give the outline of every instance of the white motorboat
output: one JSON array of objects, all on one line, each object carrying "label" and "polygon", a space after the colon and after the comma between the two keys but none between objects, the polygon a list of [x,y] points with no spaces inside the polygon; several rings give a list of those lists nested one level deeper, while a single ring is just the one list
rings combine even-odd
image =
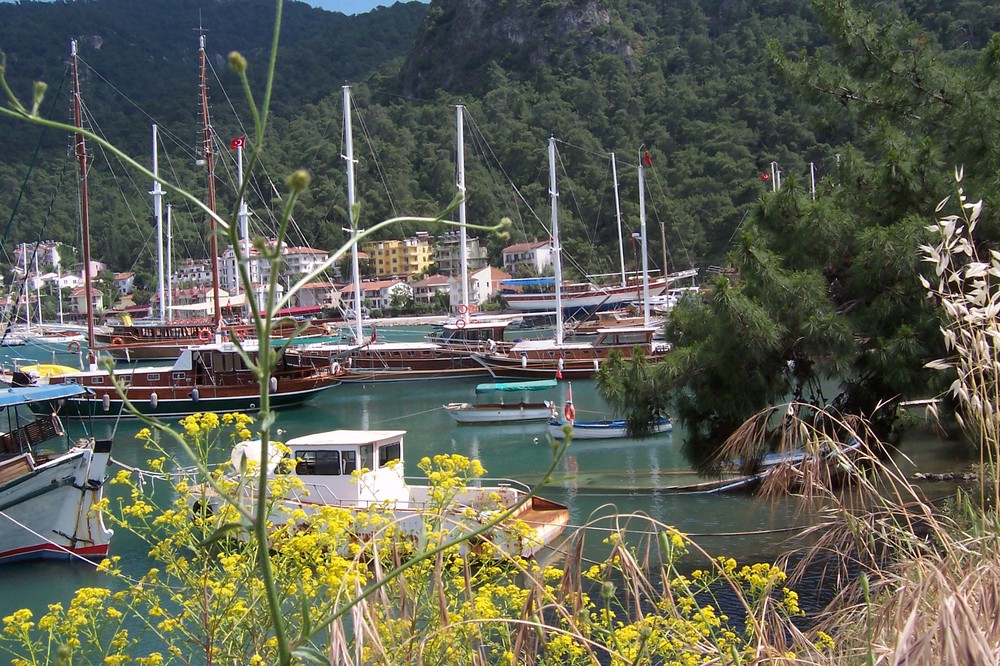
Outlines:
[{"label": "white motorboat", "polygon": [[[303,485],[289,484],[287,494],[277,503],[272,520],[288,520],[299,508],[309,514],[323,507],[340,507],[365,512],[377,509],[391,519],[397,534],[407,538],[415,538],[426,533],[426,512],[434,511],[434,520],[443,520],[443,528],[449,537],[456,537],[480,527],[500,512],[515,508],[514,513],[483,537],[502,552],[514,556],[531,557],[553,542],[568,524],[570,510],[564,505],[530,494],[529,489],[516,481],[478,479],[466,489],[453,494],[443,516],[436,511],[431,485],[411,483],[404,477],[403,446],[404,431],[335,430],[291,439],[285,443],[290,451],[290,471],[281,471],[287,464],[279,464],[282,455],[269,455],[268,477],[283,474],[294,475]],[[240,470],[246,464],[243,458],[260,460],[260,441],[238,443],[231,457],[235,469]],[[209,510],[222,501],[207,487],[201,487],[192,507],[195,512]],[[370,520],[356,525],[356,537],[363,542],[377,537]],[[241,486],[247,490],[243,498],[250,504],[255,494],[253,481],[248,480]],[[480,553],[481,541],[463,543],[464,553]]]}]

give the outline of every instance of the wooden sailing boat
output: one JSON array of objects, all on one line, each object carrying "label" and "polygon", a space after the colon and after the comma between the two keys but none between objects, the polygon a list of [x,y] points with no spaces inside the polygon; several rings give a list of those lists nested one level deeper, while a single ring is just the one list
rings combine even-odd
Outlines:
[{"label": "wooden sailing boat", "polygon": [[[94,347],[93,307],[87,307],[90,368],[86,371],[62,374],[45,378],[14,372],[14,384],[78,385],[89,389],[86,394],[66,397],[60,414],[69,418],[117,418],[131,415],[126,409],[126,399],[139,413],[163,416],[178,416],[203,411],[253,411],[260,402],[261,387],[235,344],[219,342],[182,348],[172,367],[142,367],[110,372],[97,369]],[[283,354],[279,354],[268,388],[272,407],[279,408],[300,405],[318,393],[337,384],[336,374],[328,367],[304,368],[290,366]],[[80,162],[80,202],[86,283],[89,290],[90,266],[89,216],[85,138],[81,131],[76,134],[77,152]],[[73,90],[76,128],[82,130],[82,116],[77,68],[76,41],[72,45]],[[243,352],[253,360],[257,355],[256,343],[245,343]],[[221,321],[218,298],[215,302],[215,321]],[[214,203],[214,186],[210,184],[209,204]],[[211,235],[214,255],[215,233]]]},{"label": "wooden sailing boat", "polygon": [[[212,274],[212,316],[174,321],[165,321],[164,306],[165,295],[162,283],[163,258],[162,243],[162,211],[160,182],[154,178],[153,185],[154,216],[157,220],[158,260],[160,267],[160,316],[158,322],[134,323],[130,320],[109,324],[107,331],[98,333],[93,339],[101,351],[106,351],[117,358],[126,360],[175,359],[185,346],[204,344],[215,339],[217,333],[225,332],[230,339],[245,339],[257,336],[255,327],[242,321],[224,325],[220,296],[217,236],[213,217],[209,218],[209,236]],[[207,174],[207,206],[212,211],[216,211],[216,202],[213,141],[209,112],[205,39],[202,34],[199,44],[200,78],[200,116],[202,132],[202,146],[200,150]],[[297,330],[297,323],[279,321],[271,332],[274,339],[285,339]],[[156,125],[153,129],[153,173],[157,176],[157,152]],[[312,326],[304,334],[321,334],[324,329]]]},{"label": "wooden sailing boat", "polygon": [[[669,346],[654,342],[653,337],[657,329],[650,324],[649,305],[650,289],[646,278],[641,290],[645,301],[643,326],[598,328],[592,337],[576,339],[570,342],[564,341],[563,306],[560,286],[562,282],[561,249],[558,224],[558,196],[555,165],[555,138],[549,138],[549,153],[551,213],[555,291],[554,308],[556,316],[555,337],[547,340],[530,340],[517,343],[508,350],[485,354],[475,354],[474,358],[496,378],[544,378],[548,377],[583,378],[593,377],[613,350],[627,357],[633,355],[638,348],[648,357],[654,358],[667,353]],[[640,206],[644,276],[648,275],[645,236],[645,218],[644,207]],[[642,190],[642,167],[640,163],[640,193]]]},{"label": "wooden sailing boat", "polygon": [[[356,242],[352,247],[354,310],[354,344],[321,344],[298,347],[290,353],[304,365],[329,366],[335,365],[343,370],[340,379],[345,382],[411,381],[415,380],[483,376],[488,373],[471,355],[509,347],[504,341],[504,331],[510,323],[510,319],[479,318],[470,313],[468,290],[467,251],[465,220],[464,141],[464,108],[460,104],[457,108],[458,177],[457,187],[462,197],[459,207],[462,283],[462,304],[458,318],[445,324],[439,333],[424,342],[379,342],[373,337],[366,339],[362,330],[361,284],[359,275]],[[349,210],[354,210],[355,194],[353,146],[350,107],[350,88],[344,85],[345,158],[347,162]]]}]

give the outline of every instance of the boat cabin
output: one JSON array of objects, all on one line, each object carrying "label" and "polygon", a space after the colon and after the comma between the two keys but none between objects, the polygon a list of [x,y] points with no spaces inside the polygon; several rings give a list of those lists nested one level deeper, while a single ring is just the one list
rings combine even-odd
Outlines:
[{"label": "boat cabin", "polygon": [[491,341],[497,344],[503,343],[505,330],[510,324],[511,320],[499,320],[493,319],[483,320],[471,319],[466,323],[462,318],[455,322],[445,323],[440,330],[427,336],[428,341],[445,347],[475,351]]},{"label": "boat cabin", "polygon": [[[410,495],[403,477],[403,438],[406,431],[381,431],[335,430],[291,439],[286,444],[291,451],[294,472],[309,489],[321,488],[320,496],[306,500],[324,504],[341,504],[354,507],[385,501],[410,502]],[[369,470],[355,481],[354,471]]]}]

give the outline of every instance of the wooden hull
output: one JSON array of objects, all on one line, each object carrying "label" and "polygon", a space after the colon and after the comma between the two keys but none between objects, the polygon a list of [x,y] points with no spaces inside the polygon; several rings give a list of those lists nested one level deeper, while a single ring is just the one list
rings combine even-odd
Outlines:
[{"label": "wooden hull", "polygon": [[304,347],[290,351],[287,356],[291,362],[296,362],[305,367],[328,367],[336,363],[341,369],[340,381],[347,383],[393,382],[460,378],[465,377],[485,377],[489,375],[488,370],[473,358],[474,349],[451,349],[428,343],[388,343],[384,345],[374,344],[348,351],[341,347],[331,346]]},{"label": "wooden hull", "polygon": [[[126,394],[132,405],[143,415],[166,417],[180,417],[199,412],[253,412],[260,407],[260,390],[258,384],[249,384],[242,386],[198,386],[197,400],[193,396],[193,387],[186,386],[176,387],[130,387]],[[67,399],[59,411],[61,418],[77,419],[126,418],[133,415],[125,409],[125,403],[114,389],[97,389],[92,397]],[[336,385],[338,381],[314,379],[279,382],[278,391],[270,393],[270,406],[274,409],[288,408],[300,406],[323,391]]]},{"label": "wooden hull", "polygon": [[488,404],[453,403],[444,406],[445,411],[457,422],[463,424],[508,423],[523,422],[544,421],[552,417],[553,405],[550,401],[538,403]]},{"label": "wooden hull", "polygon": [[102,498],[106,467],[110,454],[110,443],[99,445],[100,451],[90,448],[76,448],[37,466],[29,454],[0,461],[0,509],[6,518],[0,522],[0,562],[34,559],[69,559],[76,555],[96,560],[106,556],[113,532],[105,527],[99,513],[92,512],[91,508]]}]

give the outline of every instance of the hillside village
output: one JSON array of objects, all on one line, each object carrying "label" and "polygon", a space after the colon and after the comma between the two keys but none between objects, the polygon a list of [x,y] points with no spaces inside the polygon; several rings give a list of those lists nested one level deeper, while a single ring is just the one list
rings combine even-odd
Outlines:
[{"label": "hillside village", "polygon": [[[449,232],[436,237],[424,231],[409,238],[363,242],[359,254],[363,306],[368,312],[407,313],[453,312],[461,301],[461,242],[459,232]],[[0,304],[9,320],[31,321],[42,310],[62,322],[80,320],[86,315],[87,302],[83,263],[65,264],[64,256],[74,256],[74,249],[51,239],[35,244],[24,243],[15,247],[9,287]],[[552,274],[552,241],[547,239],[512,244],[502,250],[503,267],[489,266],[486,249],[479,238],[469,237],[466,242],[469,301],[484,309],[501,309],[502,294],[520,289],[516,286],[503,284],[506,279]],[[92,310],[101,316],[139,318],[154,315],[160,309],[157,284],[139,285],[133,271],[112,273],[100,260],[91,262],[92,287],[90,297]],[[193,319],[206,316],[213,306],[213,276],[211,259],[185,259],[168,269],[165,310],[170,320]],[[295,293],[285,315],[335,317],[354,307],[354,284],[337,265],[329,279],[310,283]],[[328,260],[330,252],[322,249],[284,245],[281,251],[279,290],[287,287]],[[225,247],[218,260],[220,305],[232,315],[240,316],[246,305],[246,294],[241,294],[234,248]],[[260,304],[275,266],[250,247],[247,268],[254,284],[254,296]]]}]

